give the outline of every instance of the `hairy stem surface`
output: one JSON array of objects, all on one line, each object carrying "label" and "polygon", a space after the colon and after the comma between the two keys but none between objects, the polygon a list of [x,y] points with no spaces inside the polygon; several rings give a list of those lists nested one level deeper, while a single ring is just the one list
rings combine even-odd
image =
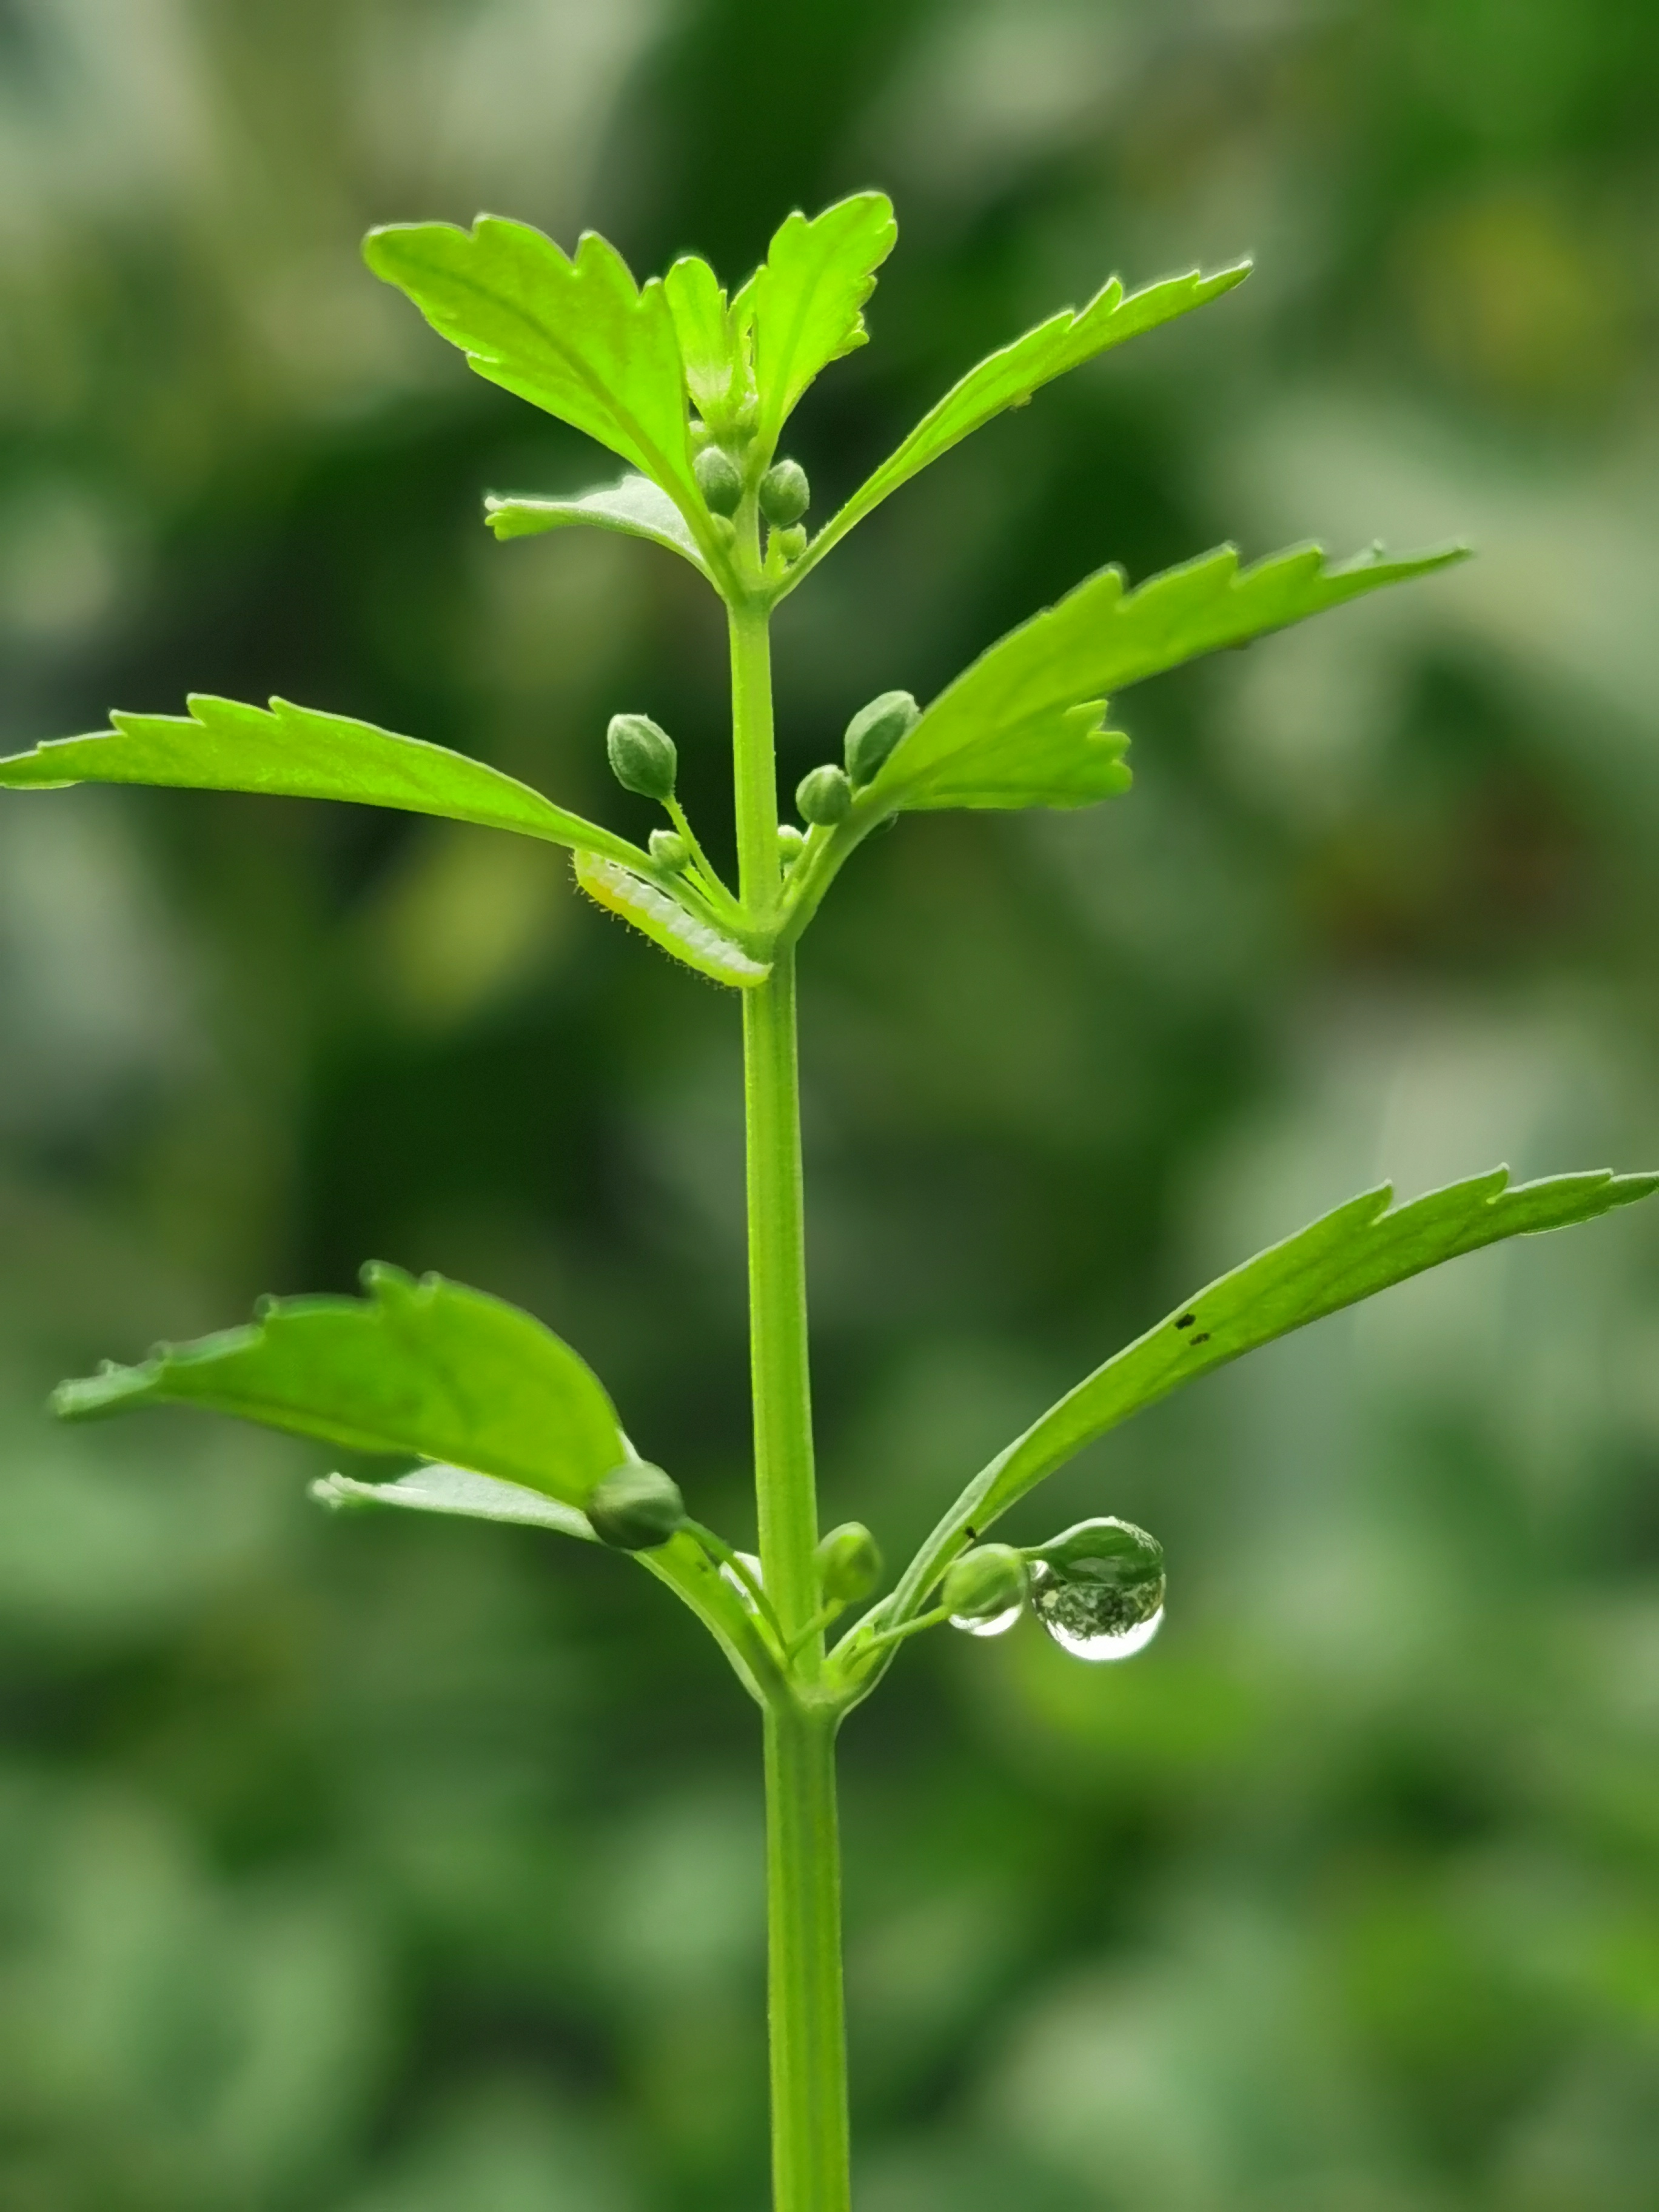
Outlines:
[{"label": "hairy stem surface", "polygon": [[[787,1639],[802,1639],[792,1668],[801,1694],[774,1699],[766,1717],[769,1984],[775,2212],[848,2212],[848,2153],[833,1713],[811,1700],[823,1656],[815,1553],[817,1534],[810,1404],[793,952],[779,950],[768,982],[743,993],[751,1370],[759,1540],[763,1580]],[[743,902],[755,924],[769,927],[778,910],[780,880],[769,641],[764,612],[738,606],[731,617],[738,847]]]}]

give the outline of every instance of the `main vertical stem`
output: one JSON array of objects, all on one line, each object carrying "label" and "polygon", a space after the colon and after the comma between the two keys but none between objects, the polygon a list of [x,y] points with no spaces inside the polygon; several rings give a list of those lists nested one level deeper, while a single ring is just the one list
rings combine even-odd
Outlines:
[{"label": "main vertical stem", "polygon": [[[769,1960],[775,2212],[848,2212],[850,2206],[834,1716],[811,1708],[809,1687],[821,1662],[822,1638],[811,1637],[796,1662],[807,1698],[769,1710],[765,1723]],[[817,1610],[816,1499],[810,1404],[793,952],[778,952],[767,983],[743,992],[751,1374],[760,1551],[766,1587],[788,1637],[801,1632]],[[759,921],[775,909],[780,877],[769,635],[765,614],[736,607],[730,620],[740,884],[744,907]]]}]

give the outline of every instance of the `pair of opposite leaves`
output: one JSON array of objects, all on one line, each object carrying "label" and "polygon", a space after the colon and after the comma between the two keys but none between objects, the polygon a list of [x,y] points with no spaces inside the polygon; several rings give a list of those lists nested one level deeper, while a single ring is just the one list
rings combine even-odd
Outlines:
[{"label": "pair of opposite leaves", "polygon": [[[492,500],[489,520],[501,537],[586,523],[651,538],[691,560],[720,588],[736,588],[723,542],[692,473],[691,400],[716,432],[743,416],[769,455],[787,416],[820,369],[866,341],[861,310],[896,234],[889,200],[869,192],[781,225],[760,269],[729,302],[708,264],[690,256],[640,289],[612,246],[589,233],[571,258],[532,227],[486,216],[468,232],[444,223],[390,227],[370,234],[365,252],[374,271],[401,288],[481,374],[597,438],[641,471],[616,487],[574,500]],[[1085,805],[1127,788],[1123,737],[1102,726],[1109,695],[1192,658],[1253,638],[1460,557],[1457,549],[1392,562],[1375,554],[1334,568],[1316,547],[1297,548],[1243,569],[1229,545],[1127,591],[1121,571],[1107,568],[989,649],[930,704],[836,835],[849,841],[902,809]],[[571,848],[582,886],[683,961],[724,983],[752,986],[769,972],[765,943],[738,944],[640,848],[478,761],[353,720],[273,701],[269,709],[197,696],[187,718],[115,714],[110,732],[49,743],[0,764],[0,785],[51,787],[88,780],[221,788],[359,801],[511,830]],[[1177,276],[1127,296],[1115,278],[1081,311],[1062,310],[961,379],[768,591],[780,598],[888,494],[984,423],[1071,368],[1228,290],[1249,272],[1243,265]]]},{"label": "pair of opposite leaves", "polygon": [[[591,1540],[583,1504],[598,1481],[635,1453],[603,1384],[572,1349],[532,1316],[477,1291],[376,1265],[365,1271],[366,1300],[316,1297],[267,1302],[254,1323],[62,1386],[55,1401],[62,1415],[82,1419],[148,1404],[192,1404],[362,1451],[416,1456],[431,1463],[390,1485],[367,1484],[337,1475],[316,1487],[328,1503],[392,1505],[546,1527]],[[1179,1387],[1275,1339],[1449,1260],[1498,1241],[1589,1220],[1659,1189],[1659,1175],[1571,1174],[1513,1187],[1501,1169],[1392,1208],[1386,1186],[1354,1199],[1213,1282],[1088,1376],[987,1467],[950,1508],[882,1608],[884,1626],[915,1616],[955,1553],[1079,1450]],[[694,1538],[682,1533],[660,1549],[632,1555],[678,1592],[717,1637],[747,1687],[764,1699],[776,1662],[754,1619]],[[856,1627],[836,1654],[836,1673],[851,1692],[861,1692],[885,1663]]]}]

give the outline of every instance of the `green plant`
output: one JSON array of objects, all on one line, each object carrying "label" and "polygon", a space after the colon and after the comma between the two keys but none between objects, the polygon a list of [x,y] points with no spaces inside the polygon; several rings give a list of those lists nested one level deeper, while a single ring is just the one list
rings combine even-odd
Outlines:
[{"label": "green plant", "polygon": [[1079,1384],[969,1483],[894,1584],[831,1643],[826,1632],[881,1587],[874,1539],[851,1525],[819,1539],[810,1411],[795,1036],[795,946],[842,866],[871,831],[911,809],[1087,805],[1127,789],[1124,737],[1104,726],[1104,700],[1133,682],[1456,560],[1458,550],[1330,566],[1317,548],[1297,548],[1247,568],[1224,547],[1129,591],[1109,568],[991,647],[924,709],[902,690],[872,700],[849,724],[844,762],[814,769],[796,794],[804,829],[778,822],[769,661],[770,612],[875,505],[962,439],[1066,369],[1231,289],[1246,268],[1177,277],[1127,297],[1115,281],[1079,313],[1063,312],[969,372],[816,536],[804,530],[811,487],[777,445],[790,412],[822,368],[865,341],[861,309],[895,236],[887,200],[866,193],[779,229],[763,268],[732,298],[694,257],[641,289],[605,242],[587,235],[572,259],[535,230],[494,219],[376,231],[367,255],[486,376],[593,436],[631,465],[620,483],[574,499],[492,498],[487,515],[498,538],[586,524],[650,539],[691,563],[724,601],[730,631],[738,884],[723,882],[678,799],[673,741],[642,714],[615,717],[606,743],[618,781],[662,805],[669,821],[643,848],[477,761],[354,720],[274,701],[269,709],[196,697],[186,718],[115,714],[111,731],[45,744],[0,765],[0,782],[26,788],[98,780],[275,792],[386,805],[509,830],[570,848],[582,887],[684,963],[738,993],[744,1018],[757,1559],[690,1516],[672,1477],[637,1456],[602,1385],[577,1354],[532,1318],[472,1289],[371,1265],[364,1297],[272,1301],[251,1325],[62,1386],[58,1410],[76,1419],[147,1403],[192,1402],[354,1449],[416,1459],[417,1469],[386,1484],[332,1476],[316,1486],[325,1501],[521,1521],[631,1553],[703,1621],[762,1711],[765,1739],[775,2197],[781,2212],[837,2212],[848,2196],[834,1748],[841,1721],[874,1688],[904,1640],[947,1620],[974,1634],[998,1633],[1029,1607],[1059,1644],[1086,1658],[1119,1658],[1146,1644],[1163,1615],[1163,1557],[1144,1531],[1101,1517],[1028,1549],[985,1539],[1003,1512],[1075,1453],[1147,1404],[1259,1345],[1479,1245],[1590,1218],[1659,1188],[1659,1176],[1571,1175],[1514,1188],[1500,1170],[1394,1208],[1386,1189],[1366,1193],[1208,1286]]}]

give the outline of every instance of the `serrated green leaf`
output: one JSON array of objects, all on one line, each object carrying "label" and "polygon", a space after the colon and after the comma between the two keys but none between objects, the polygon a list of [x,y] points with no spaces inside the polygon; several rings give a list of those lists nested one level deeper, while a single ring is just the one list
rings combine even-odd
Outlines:
[{"label": "serrated green leaf", "polygon": [[392,225],[371,231],[362,250],[373,271],[408,295],[434,329],[462,349],[477,373],[592,436],[656,482],[680,508],[700,542],[708,525],[692,474],[685,378],[667,294],[657,280],[639,288],[617,250],[595,233],[583,233],[573,258],[533,226],[482,215],[470,231],[446,223]]},{"label": "serrated green leaf", "polygon": [[490,495],[486,501],[486,520],[499,541],[573,526],[586,526],[641,538],[681,555],[706,576],[708,573],[697,544],[678,507],[648,477],[631,473],[617,484],[564,499],[529,495]]},{"label": "serrated green leaf", "polygon": [[377,805],[510,830],[625,863],[646,858],[629,842],[555,805],[529,787],[493,768],[425,741],[398,736],[362,721],[272,700],[268,709],[198,694],[189,698],[189,718],[114,714],[111,732],[43,743],[30,751],[0,760],[0,787],[53,789],[85,782],[153,785],[319,799]]},{"label": "serrated green leaf", "polygon": [[811,383],[824,368],[867,341],[861,310],[875,285],[875,271],[890,252],[897,236],[890,200],[880,192],[863,192],[840,202],[811,220],[798,211],[787,217],[771,240],[767,258],[734,303],[738,315],[752,315],[755,380],[758,396],[759,437],[769,453],[787,418]]},{"label": "serrated green leaf", "polygon": [[714,981],[741,989],[763,983],[770,971],[769,964],[756,960],[743,946],[709,921],[690,912],[664,889],[626,866],[618,866],[606,860],[578,854],[575,863],[576,881],[595,902],[631,924],[671,955]]},{"label": "serrated green leaf", "polygon": [[[1077,805],[1123,787],[1127,771],[1096,735],[1103,696],[1191,659],[1253,639],[1380,587],[1431,572],[1464,556],[1457,548],[1392,561],[1374,554],[1333,568],[1318,546],[1294,548],[1242,569],[1236,548],[1224,546],[1127,592],[1121,570],[1108,567],[991,647],[931,704],[894,751],[862,801],[873,811],[955,804]],[[968,801],[945,795],[960,788],[1038,794]]]},{"label": "serrated green leaf", "polygon": [[373,1264],[363,1272],[367,1298],[307,1297],[270,1301],[252,1324],[176,1346],[161,1346],[145,1361],[60,1385],[53,1406],[65,1419],[94,1418],[144,1405],[192,1404],[355,1449],[449,1462],[578,1505],[603,1474],[632,1455],[604,1387],[575,1352],[532,1316],[485,1294],[429,1274],[418,1281],[392,1267]]},{"label": "serrated green leaf", "polygon": [[685,256],[674,263],[664,278],[689,391],[702,417],[718,430],[737,421],[753,392],[742,319],[733,314],[714,270],[697,256]]},{"label": "serrated green leaf", "polygon": [[1659,1175],[1588,1171],[1513,1186],[1501,1167],[1393,1208],[1388,1185],[1355,1198],[1209,1285],[1095,1370],[989,1464],[962,1495],[917,1555],[896,1594],[892,1619],[904,1618],[927,1593],[969,1528],[979,1538],[1008,1507],[1089,1444],[1175,1389],[1260,1346],[1442,1263],[1499,1241],[1587,1221],[1659,1191]]},{"label": "serrated green leaf", "polygon": [[1127,295],[1115,276],[1081,310],[1065,309],[975,367],[952,387],[828,523],[791,573],[783,590],[789,590],[831,547],[896,489],[1000,413],[1024,404],[1043,385],[1127,339],[1158,326],[1231,289],[1249,275],[1251,264],[1248,260],[1215,272],[1190,271]]},{"label": "serrated green leaf", "polygon": [[1097,701],[1038,717],[1030,723],[993,731],[940,761],[909,787],[903,805],[908,811],[952,808],[1073,808],[1094,804],[1128,790],[1133,779],[1123,756],[1130,741],[1125,733],[1103,727],[1104,703]]}]

